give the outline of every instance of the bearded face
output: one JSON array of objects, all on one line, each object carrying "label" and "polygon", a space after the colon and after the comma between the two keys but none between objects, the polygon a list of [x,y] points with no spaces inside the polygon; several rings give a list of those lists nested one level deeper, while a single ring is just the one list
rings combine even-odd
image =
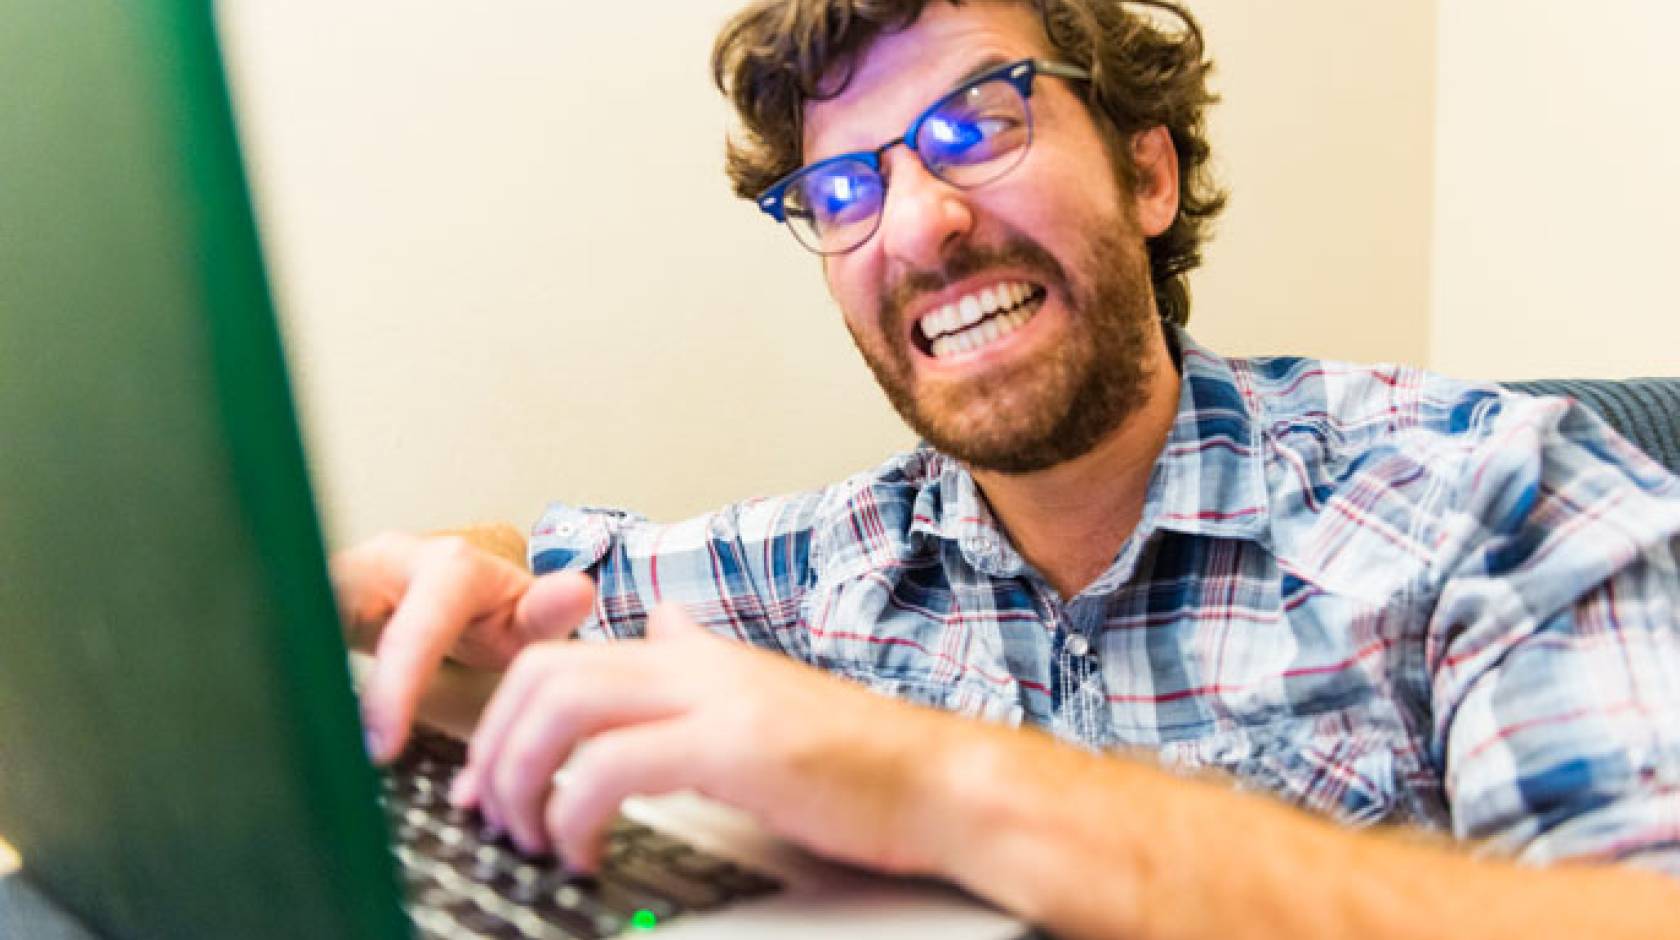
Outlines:
[{"label": "bearded face", "polygon": [[[1088,250],[1065,268],[1046,249],[1024,236],[1015,236],[994,250],[959,244],[939,272],[911,272],[895,284],[880,301],[879,330],[860,330],[847,318],[853,339],[893,406],[915,432],[938,449],[980,469],[1018,475],[1045,469],[1086,453],[1127,419],[1144,401],[1149,373],[1145,370],[1155,311],[1142,241],[1133,228],[1089,233]],[[950,376],[916,368],[916,357],[939,359],[981,356],[992,346],[1033,328],[1033,321],[1052,297],[1064,298],[1068,321],[1054,342],[1040,342],[985,367]],[[989,282],[907,323],[907,312],[919,297],[938,294],[952,284]],[[987,272],[1008,272],[1000,280]]]},{"label": "bearded face", "polygon": [[[857,248],[824,258],[825,276],[856,344],[900,416],[927,441],[976,469],[1019,475],[1053,467],[1087,452],[1145,404],[1158,335],[1144,239],[1164,231],[1176,213],[1176,164],[1165,128],[1155,128],[1123,143],[1105,135],[1082,100],[1082,85],[1063,78],[1035,77],[1029,101],[1031,135],[1019,160],[1006,174],[968,188],[935,177],[910,147],[894,142],[929,105],[996,63],[1055,56],[1030,6],[1022,4],[929,5],[912,27],[880,36],[859,60],[841,94],[806,105],[804,152],[808,161],[878,148],[885,191],[877,229]],[[1117,169],[1116,148],[1128,146],[1141,179],[1160,181],[1128,188]]]}]

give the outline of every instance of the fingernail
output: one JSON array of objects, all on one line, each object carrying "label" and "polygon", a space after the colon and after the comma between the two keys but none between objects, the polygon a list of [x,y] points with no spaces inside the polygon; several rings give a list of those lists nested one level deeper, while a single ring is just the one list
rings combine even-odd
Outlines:
[{"label": "fingernail", "polygon": [[383,737],[376,729],[369,728],[365,730],[365,744],[369,757],[376,761],[382,760],[384,752]]}]

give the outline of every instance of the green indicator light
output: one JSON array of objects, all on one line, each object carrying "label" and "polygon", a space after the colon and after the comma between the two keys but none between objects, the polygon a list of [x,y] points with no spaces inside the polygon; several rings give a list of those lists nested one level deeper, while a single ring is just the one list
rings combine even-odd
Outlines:
[{"label": "green indicator light", "polygon": [[657,918],[652,912],[645,909],[639,909],[631,916],[631,924],[634,929],[641,931],[649,931],[657,927]]}]

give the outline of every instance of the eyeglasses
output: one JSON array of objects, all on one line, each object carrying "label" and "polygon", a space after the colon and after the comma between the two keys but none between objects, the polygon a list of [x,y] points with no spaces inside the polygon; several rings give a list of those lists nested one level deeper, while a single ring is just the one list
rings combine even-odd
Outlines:
[{"label": "eyeglasses", "polygon": [[1042,74],[1078,81],[1089,81],[1090,73],[1076,67],[1037,59],[1023,59],[986,71],[936,101],[913,120],[902,137],[890,141],[871,151],[844,153],[805,166],[776,182],[757,199],[761,210],[786,225],[804,247],[822,256],[842,254],[861,246],[879,227],[887,184],[881,172],[883,153],[901,143],[914,152],[930,174],[953,186],[968,190],[996,180],[1020,164],[1033,138],[1029,101],[1035,76]]}]

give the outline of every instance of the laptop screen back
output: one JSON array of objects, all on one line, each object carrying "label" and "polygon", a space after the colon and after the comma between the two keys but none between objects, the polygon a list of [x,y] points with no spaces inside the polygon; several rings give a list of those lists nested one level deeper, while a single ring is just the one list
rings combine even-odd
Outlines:
[{"label": "laptop screen back", "polygon": [[354,706],[220,62],[210,0],[11,0],[0,6],[0,390],[0,831],[21,850],[27,875],[101,934],[116,937],[406,937]]}]

